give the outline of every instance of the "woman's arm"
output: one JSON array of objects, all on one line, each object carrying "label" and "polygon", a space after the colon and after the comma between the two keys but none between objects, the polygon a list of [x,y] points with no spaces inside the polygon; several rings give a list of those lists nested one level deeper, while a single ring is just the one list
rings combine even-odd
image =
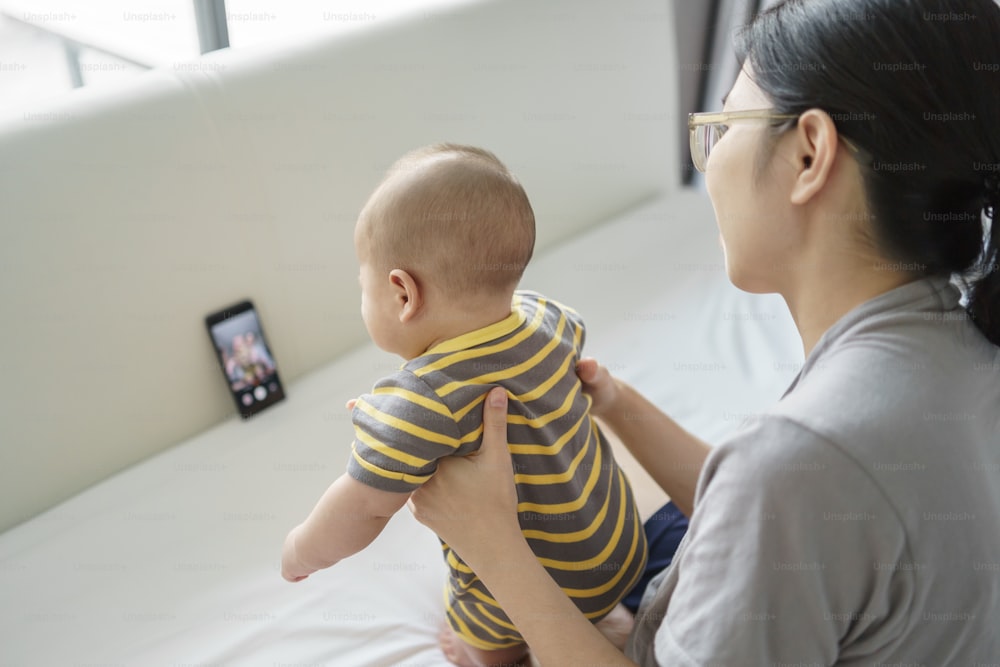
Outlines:
[{"label": "woman's arm", "polygon": [[710,449],[708,445],[685,430],[628,384],[611,376],[605,367],[601,366],[593,359],[583,359],[578,364],[577,371],[585,390],[593,399],[591,411],[617,435],[640,464],[686,515],[690,516],[693,509],[696,486],[700,473]]},{"label": "woman's arm", "polygon": [[389,520],[407,501],[408,494],[382,491],[362,484],[345,473],[328,488],[306,520],[289,533],[284,544],[282,558],[282,576],[289,581],[300,581],[316,571],[331,566],[337,562],[364,549],[379,535]]},{"label": "woman's arm", "polygon": [[544,665],[573,664],[634,665],[608,641],[580,611],[551,578],[528,547],[517,521],[517,501],[506,432],[507,397],[504,389],[493,389],[484,403],[484,431],[482,448],[474,455],[442,459],[434,476],[411,496],[410,507],[417,519],[432,529],[474,570],[518,629],[540,663]]}]

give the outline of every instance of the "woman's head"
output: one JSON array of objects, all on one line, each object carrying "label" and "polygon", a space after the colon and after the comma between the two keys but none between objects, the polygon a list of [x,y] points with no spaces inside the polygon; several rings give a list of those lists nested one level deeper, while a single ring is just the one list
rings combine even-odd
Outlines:
[{"label": "woman's head", "polygon": [[[751,101],[775,113],[793,115],[800,120],[771,120],[769,131],[757,132],[750,165],[753,175],[746,185],[766,197],[776,174],[810,160],[796,141],[822,143],[821,133],[832,128],[837,136],[830,171],[847,197],[852,191],[852,171],[863,202],[851,230],[883,260],[916,274],[962,274],[970,286],[969,312],[991,340],[1000,344],[1000,272],[997,268],[1000,225],[989,225],[1000,200],[1000,71],[1000,7],[992,0],[787,0],[761,14],[738,35],[736,47],[745,69],[732,93],[759,98]],[[839,170],[849,156],[858,166]],[[754,108],[740,99],[737,108]],[[804,119],[814,127],[801,128]]]}]

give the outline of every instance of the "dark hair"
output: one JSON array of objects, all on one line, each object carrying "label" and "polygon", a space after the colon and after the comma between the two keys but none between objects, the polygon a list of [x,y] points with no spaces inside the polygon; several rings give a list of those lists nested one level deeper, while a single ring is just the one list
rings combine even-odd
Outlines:
[{"label": "dark hair", "polygon": [[862,162],[862,173],[871,216],[871,233],[880,252],[927,275],[958,274],[964,282],[969,314],[990,341],[1000,345],[1000,224],[996,220],[1000,202],[1000,7],[992,0],[787,0],[761,13],[737,35],[736,50],[741,62],[748,58],[754,81],[772,102],[777,113],[797,115],[816,107],[829,113],[839,132],[871,156]]}]

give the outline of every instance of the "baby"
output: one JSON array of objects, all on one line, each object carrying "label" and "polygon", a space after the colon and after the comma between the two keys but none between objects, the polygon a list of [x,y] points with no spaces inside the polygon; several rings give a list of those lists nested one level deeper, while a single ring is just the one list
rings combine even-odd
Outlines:
[{"label": "baby", "polygon": [[[590,401],[574,372],[584,340],[584,326],[576,312],[536,293],[514,290],[533,251],[535,232],[533,211],[520,183],[492,153],[472,147],[444,143],[412,151],[395,164],[364,206],[353,236],[360,267],[363,318],[371,338],[381,348],[407,359],[399,371],[377,382],[371,393],[358,398],[352,410],[356,438],[346,472],[330,486],[306,520],[288,534],[283,550],[282,576],[295,582],[367,547],[417,488],[434,474],[438,458],[475,452],[482,440],[482,402],[491,387],[505,386],[509,397],[508,435],[513,458],[521,528],[534,553],[570,598],[595,623],[611,613],[643,572],[647,545],[629,485],[589,412]],[[462,665],[515,663],[526,655],[524,640],[477,577],[445,543],[442,551],[451,571],[446,587],[447,622],[440,637],[450,660]]]}]

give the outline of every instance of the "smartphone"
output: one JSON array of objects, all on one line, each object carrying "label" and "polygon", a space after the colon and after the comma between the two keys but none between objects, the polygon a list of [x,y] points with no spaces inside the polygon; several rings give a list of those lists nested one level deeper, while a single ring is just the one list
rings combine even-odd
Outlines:
[{"label": "smartphone", "polygon": [[267,341],[256,309],[249,300],[245,300],[206,316],[205,322],[225,378],[240,415],[245,419],[282,400],[285,396],[273,354]]}]

